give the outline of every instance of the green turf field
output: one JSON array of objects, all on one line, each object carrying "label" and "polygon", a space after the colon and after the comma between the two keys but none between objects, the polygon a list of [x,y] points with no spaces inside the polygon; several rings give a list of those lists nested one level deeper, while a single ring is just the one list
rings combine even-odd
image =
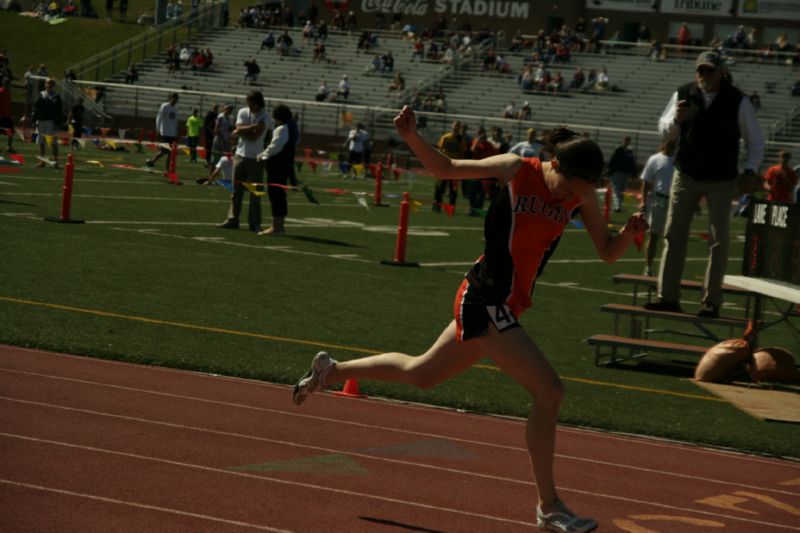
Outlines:
[{"label": "green turf field", "polygon": [[[372,181],[349,180],[304,166],[300,176],[311,186],[322,205],[311,205],[301,193],[290,193],[289,236],[275,240],[248,232],[215,229],[227,213],[228,193],[222,186],[202,187],[192,181],[206,170],[181,158],[177,165],[184,186],[169,185],[160,174],[112,167],[119,163],[142,167],[147,154],[104,152],[91,145],[77,154],[72,217],[87,220],[85,225],[69,225],[42,221],[59,213],[63,170],[34,168],[33,145],[16,143],[28,159],[21,173],[0,173],[0,342],[127,361],[293,383],[318,349],[328,349],[336,358],[347,359],[383,351],[419,352],[426,349],[452,317],[452,299],[464,272],[482,251],[482,219],[466,216],[464,199],[454,217],[430,212],[433,183],[423,175],[384,186],[391,207],[365,209],[352,192],[372,192]],[[630,303],[630,288],[611,283],[613,273],[642,273],[642,256],[634,248],[614,266],[598,261],[585,231],[571,227],[537,286],[534,306],[521,320],[563,376],[568,393],[560,419],[563,423],[704,443],[762,453],[799,457],[800,430],[796,425],[762,422],[709,395],[686,379],[692,367],[670,364],[669,356],[615,368],[595,368],[592,349],[582,341],[593,333],[611,333],[612,318],[599,312],[602,303]],[[496,370],[488,358],[481,365],[429,391],[372,382],[360,383],[363,393],[490,413],[525,417],[529,401],[522,389]],[[379,261],[393,258],[398,212],[398,194],[408,190],[424,207],[412,214],[407,259],[422,263],[421,269],[384,266]],[[705,243],[699,236],[692,239],[685,277],[696,280],[704,268]],[[797,341],[784,326],[764,331],[762,343],[797,348]],[[736,218],[730,273],[739,272],[744,220]],[[741,302],[732,301],[725,314],[742,315]],[[685,294],[687,311],[696,309],[695,294]],[[699,216],[696,228],[702,232],[706,217]],[[344,194],[325,192],[338,187]]]}]

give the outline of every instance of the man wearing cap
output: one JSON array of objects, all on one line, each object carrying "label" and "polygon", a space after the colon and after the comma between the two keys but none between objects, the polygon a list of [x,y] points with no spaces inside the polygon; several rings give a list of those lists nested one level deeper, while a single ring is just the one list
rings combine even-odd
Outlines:
[{"label": "man wearing cap", "polygon": [[[733,83],[718,52],[702,52],[697,59],[695,80],[680,87],[672,96],[659,121],[659,128],[663,141],[677,140],[678,144],[665,232],[665,246],[660,267],[658,288],[660,301],[645,305],[650,310],[682,312],[680,305],[680,284],[683,272],[691,223],[702,197],[706,197],[709,220],[709,259],[701,294],[701,306],[697,316],[717,318],[723,300],[722,281],[726,271],[730,237],[731,201],[737,193],[752,193],[755,187],[755,177],[763,156],[764,140],[750,101]],[[740,176],[737,164],[740,137],[745,141],[748,152],[743,172]]]}]

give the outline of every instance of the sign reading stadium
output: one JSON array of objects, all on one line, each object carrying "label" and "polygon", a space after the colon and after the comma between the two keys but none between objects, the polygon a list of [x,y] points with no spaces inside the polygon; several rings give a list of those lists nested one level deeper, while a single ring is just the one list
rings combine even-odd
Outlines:
[{"label": "sign reading stadium", "polygon": [[519,18],[524,19],[529,17],[530,2],[522,2],[498,0],[435,0],[431,2],[427,0],[362,0],[361,8],[364,13],[396,13],[405,15],[424,16],[432,11],[436,13],[444,13],[452,15],[462,15],[485,16],[503,18]]}]

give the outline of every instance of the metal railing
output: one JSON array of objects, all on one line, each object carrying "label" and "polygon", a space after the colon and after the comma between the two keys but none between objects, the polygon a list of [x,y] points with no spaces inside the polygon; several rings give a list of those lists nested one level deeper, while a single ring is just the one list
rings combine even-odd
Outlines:
[{"label": "metal railing", "polygon": [[168,45],[188,40],[203,30],[221,25],[227,4],[211,0],[210,3],[203,4],[196,9],[185,12],[181,17],[173,19],[99,53],[77,64],[72,67],[78,78],[84,80],[100,81],[111,77],[127,69],[128,65],[138,63],[163,52]]}]

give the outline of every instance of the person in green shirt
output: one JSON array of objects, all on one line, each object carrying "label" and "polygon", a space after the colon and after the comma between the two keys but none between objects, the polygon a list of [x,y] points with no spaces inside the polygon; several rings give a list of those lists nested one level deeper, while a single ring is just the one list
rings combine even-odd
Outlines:
[{"label": "person in green shirt", "polygon": [[203,126],[203,122],[199,115],[199,110],[196,106],[192,111],[192,115],[188,118],[186,123],[187,133],[187,141],[190,151],[190,162],[197,162],[197,148],[201,131]]}]

